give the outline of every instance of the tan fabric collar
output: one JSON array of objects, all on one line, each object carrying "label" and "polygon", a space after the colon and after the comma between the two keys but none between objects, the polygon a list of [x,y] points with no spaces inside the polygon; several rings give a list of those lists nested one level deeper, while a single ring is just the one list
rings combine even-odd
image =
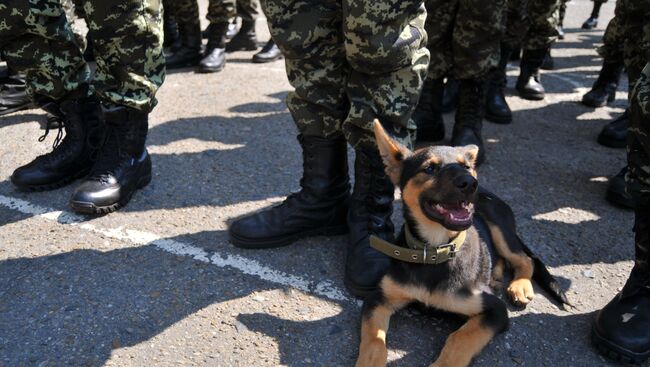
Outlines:
[{"label": "tan fabric collar", "polygon": [[370,243],[373,248],[397,260],[413,263],[428,264],[434,265],[443,263],[453,258],[465,242],[467,235],[467,231],[462,231],[454,238],[449,243],[440,245],[430,245],[414,237],[410,231],[407,224],[405,227],[405,237],[408,248],[395,245],[374,235],[370,237]]}]

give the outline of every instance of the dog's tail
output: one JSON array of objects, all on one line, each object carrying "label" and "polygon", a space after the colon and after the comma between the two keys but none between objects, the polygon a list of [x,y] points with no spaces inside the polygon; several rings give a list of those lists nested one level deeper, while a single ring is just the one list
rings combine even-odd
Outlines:
[{"label": "dog's tail", "polygon": [[548,270],[546,266],[539,257],[536,256],[525,244],[517,235],[517,237],[525,253],[533,260],[534,266],[533,274],[532,278],[537,284],[557,301],[567,305],[572,306],[567,297],[565,292],[560,285],[557,280]]}]

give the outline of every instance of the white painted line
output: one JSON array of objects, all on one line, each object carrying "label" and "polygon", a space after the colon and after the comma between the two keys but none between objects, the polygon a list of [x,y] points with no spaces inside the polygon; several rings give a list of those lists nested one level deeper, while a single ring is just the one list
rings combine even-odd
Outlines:
[{"label": "white painted line", "polygon": [[0,205],[25,214],[39,217],[62,224],[76,226],[84,230],[122,241],[129,242],[136,245],[153,245],[159,249],[178,256],[186,256],[198,261],[212,264],[219,267],[230,267],[238,270],[245,274],[254,276],[279,285],[291,287],[304,292],[322,296],[334,301],[352,301],[343,290],[339,289],[329,280],[323,280],[316,282],[267,267],[254,260],[234,254],[224,254],[216,252],[208,252],[201,248],[178,241],[166,239],[154,233],[128,229],[122,227],[109,229],[101,228],[89,223],[85,222],[86,218],[72,213],[39,206],[24,200],[0,195]]}]

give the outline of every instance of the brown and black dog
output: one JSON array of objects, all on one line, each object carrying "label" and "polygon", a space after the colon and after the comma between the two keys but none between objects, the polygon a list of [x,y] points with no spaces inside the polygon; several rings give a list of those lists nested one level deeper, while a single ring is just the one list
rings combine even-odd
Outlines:
[{"label": "brown and black dog", "polygon": [[386,336],[391,315],[411,302],[420,302],[435,308],[467,316],[467,322],[448,337],[439,357],[431,366],[467,366],[495,335],[508,327],[508,315],[505,303],[491,292],[490,283],[501,279],[506,264],[513,270],[513,278],[507,289],[511,301],[517,305],[525,305],[533,299],[534,294],[531,282],[533,278],[556,299],[563,303],[568,303],[565,295],[541,261],[535,257],[519,238],[516,232],[514,215],[510,207],[499,198],[479,187],[474,166],[478,151],[476,146],[457,147],[439,146],[425,148],[412,152],[389,137],[376,119],[374,128],[378,146],[388,175],[402,193],[405,223],[395,245],[373,238],[372,246],[392,257],[391,267],[380,282],[377,292],[364,301],[359,354],[356,367],[385,366],[387,357]]}]

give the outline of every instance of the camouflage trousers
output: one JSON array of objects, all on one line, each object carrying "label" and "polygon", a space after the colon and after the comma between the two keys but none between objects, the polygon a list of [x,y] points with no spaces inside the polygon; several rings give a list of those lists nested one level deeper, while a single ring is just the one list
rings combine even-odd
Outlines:
[{"label": "camouflage trousers", "polygon": [[458,79],[483,78],[489,71],[497,66],[500,55],[500,39],[504,31],[503,22],[506,0],[495,0],[487,2],[478,0],[426,0],[425,4],[428,15],[426,20],[425,27],[428,37],[428,46],[431,60],[428,73],[428,78],[433,79],[443,78],[451,73]]},{"label": "camouflage trousers", "polygon": [[544,49],[550,47],[557,38],[557,26],[558,18],[556,15],[559,9],[560,4],[560,0],[508,0],[506,22],[506,31],[502,42],[510,48],[516,48],[519,44],[524,49],[529,50]]},{"label": "camouflage trousers", "polygon": [[650,59],[650,0],[618,0],[616,7],[616,17],[620,19],[620,23],[623,27],[624,40],[623,43],[623,55],[631,87],[641,74],[642,69]]},{"label": "camouflage trousers", "polygon": [[67,96],[95,94],[106,103],[126,106],[149,112],[156,104],[155,93],[164,80],[165,69],[162,51],[162,20],[158,0],[109,0],[101,1],[81,0],[75,1],[75,5],[82,8],[90,34],[93,38],[97,68],[93,78],[88,67],[82,56],[81,47],[68,21],[60,0],[4,0],[0,5],[0,47],[3,57],[14,70],[26,74],[28,93],[37,98],[41,96],[56,100],[62,99]]},{"label": "camouflage trousers", "polygon": [[285,57],[288,78],[295,90],[288,95],[287,104],[300,133],[307,136],[335,137],[343,134],[352,147],[377,149],[371,123],[376,117],[403,143],[410,145],[416,125],[409,119],[417,103],[429,62],[424,25],[426,13],[422,0],[262,0],[261,4],[268,21],[272,37]]},{"label": "camouflage trousers", "polygon": [[[624,58],[624,28],[620,21],[620,16],[617,16],[618,11],[615,11],[615,16],[611,19],[606,28],[603,38],[603,45],[598,48],[597,51],[603,58],[609,62],[623,62]],[[617,2],[616,9],[618,10],[619,6],[619,2]]]},{"label": "camouflage trousers", "polygon": [[[259,15],[259,9],[257,0],[209,0],[208,6],[207,19],[211,24],[227,23],[232,18],[236,16],[240,17],[245,21],[255,21]],[[180,24],[195,24],[199,23],[199,9],[197,0],[170,0],[169,4],[175,20]]]}]

